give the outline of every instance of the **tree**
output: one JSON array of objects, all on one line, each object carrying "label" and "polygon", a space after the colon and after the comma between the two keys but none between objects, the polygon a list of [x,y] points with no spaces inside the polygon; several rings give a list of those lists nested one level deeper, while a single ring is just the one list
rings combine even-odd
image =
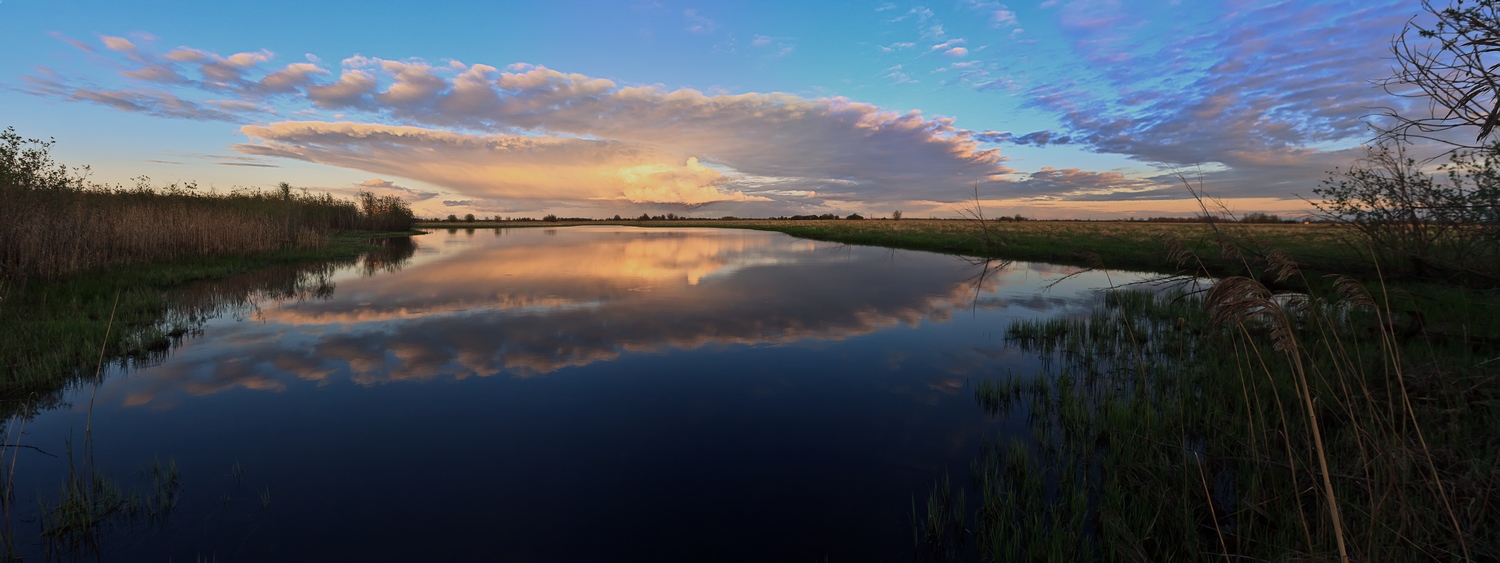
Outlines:
[{"label": "tree", "polygon": [[1283,222],[1279,216],[1274,214],[1269,214],[1262,212],[1252,212],[1244,215],[1238,221],[1242,223],[1279,223]]},{"label": "tree", "polygon": [[[1394,75],[1380,82],[1387,92],[1399,97],[1417,100],[1426,110],[1414,109],[1405,114],[1388,107],[1383,114],[1393,123],[1381,130],[1380,140],[1410,141],[1416,139],[1433,140],[1459,148],[1493,150],[1494,146],[1485,142],[1500,124],[1500,52],[1500,0],[1458,0],[1451,6],[1439,9],[1428,0],[1423,0],[1422,9],[1436,18],[1435,24],[1423,27],[1414,17],[1391,43],[1396,65]],[[1474,142],[1443,133],[1474,127]]]},{"label": "tree", "polygon": [[1363,252],[1374,251],[1384,267],[1399,269],[1424,277],[1445,276],[1500,282],[1500,146],[1481,151],[1458,151],[1451,154],[1449,163],[1439,166],[1437,176],[1424,172],[1415,160],[1405,155],[1401,143],[1369,147],[1367,157],[1343,172],[1335,171],[1314,192],[1323,200],[1311,202],[1322,217],[1352,226],[1362,236],[1358,245]]},{"label": "tree", "polygon": [[474,222],[475,220],[475,215],[471,213],[464,215],[464,221],[467,222]]},{"label": "tree", "polygon": [[903,213],[900,209],[892,212],[891,217],[892,215],[892,220],[897,220],[899,221],[902,217]]},{"label": "tree", "polygon": [[[1500,0],[1458,0],[1442,10],[1423,0],[1422,9],[1432,16],[1433,23],[1425,26],[1412,18],[1391,43],[1396,65],[1392,76],[1381,82],[1388,93],[1418,102],[1405,112],[1388,108],[1383,115],[1390,120],[1370,146],[1366,157],[1342,171],[1336,170],[1313,192],[1323,199],[1312,203],[1322,218],[1351,226],[1358,236],[1350,242],[1365,256],[1372,252],[1384,271],[1394,270],[1423,277],[1500,284],[1500,142],[1493,134],[1500,123],[1500,34]],[[1449,145],[1448,162],[1431,173],[1404,151],[1418,140]]]}]

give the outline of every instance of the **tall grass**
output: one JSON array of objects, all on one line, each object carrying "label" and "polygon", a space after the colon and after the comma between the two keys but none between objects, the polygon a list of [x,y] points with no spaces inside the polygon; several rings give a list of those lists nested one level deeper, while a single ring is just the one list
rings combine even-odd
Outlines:
[{"label": "tall grass", "polygon": [[357,202],[338,199],[330,195],[299,193],[284,183],[274,191],[236,190],[226,193],[200,189],[191,183],[154,187],[146,177],[137,178],[135,186],[111,186],[87,182],[87,169],[70,169],[52,160],[48,152],[52,143],[22,138],[10,128],[0,134],[0,277],[56,277],[112,266],[176,260],[192,257],[267,252],[291,248],[310,248],[324,245],[330,233],[351,230],[409,230],[415,216],[400,198],[363,193]]},{"label": "tall grass", "polygon": [[[1014,322],[1006,333],[1012,345],[1050,360],[1044,372],[1028,379],[1009,375],[976,384],[979,405],[996,416],[1025,416],[1034,436],[990,443],[971,467],[969,532],[927,537],[918,546],[937,559],[1061,561],[1491,561],[1500,556],[1500,433],[1500,371],[1485,340],[1433,340],[1407,330],[1414,317],[1393,314],[1387,289],[1341,277],[1330,283],[1308,283],[1292,262],[1282,260],[1273,277],[1303,289],[1275,294],[1256,278],[1219,279],[1209,291],[1110,291],[1102,307],[1088,318]],[[929,500],[929,511],[951,510],[955,501]],[[939,480],[936,497],[949,489]]]}]

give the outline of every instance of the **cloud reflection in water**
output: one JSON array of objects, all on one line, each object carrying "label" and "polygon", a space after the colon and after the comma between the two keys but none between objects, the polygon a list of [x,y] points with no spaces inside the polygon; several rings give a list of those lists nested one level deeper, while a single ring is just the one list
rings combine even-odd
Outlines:
[{"label": "cloud reflection in water", "polygon": [[365,385],[394,381],[496,375],[533,376],[637,354],[693,349],[707,345],[774,346],[805,340],[842,340],[894,327],[943,322],[973,309],[1018,307],[1033,311],[1083,307],[1092,302],[1084,288],[1104,285],[1086,275],[1044,295],[1037,288],[1073,270],[1056,266],[1020,264],[1003,268],[943,255],[799,240],[782,234],[743,230],[580,227],[555,230],[440,231],[419,238],[422,248],[440,250],[396,271],[342,279],[327,299],[263,303],[253,321],[217,320],[160,366],[141,371],[108,392],[125,405],[171,406],[174,393],[201,395],[237,388],[280,391],[300,380],[324,384],[344,379]]}]

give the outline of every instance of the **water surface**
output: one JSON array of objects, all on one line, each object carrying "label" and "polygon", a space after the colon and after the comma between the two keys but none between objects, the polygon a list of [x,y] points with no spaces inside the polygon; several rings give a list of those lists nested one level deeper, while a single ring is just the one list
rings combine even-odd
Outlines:
[{"label": "water surface", "polygon": [[[21,441],[59,455],[81,440],[91,400],[94,456],[124,486],[148,482],[139,471],[156,459],[174,459],[182,473],[181,501],[165,520],[120,523],[100,534],[99,553],[109,561],[273,560],[490,561],[708,560],[723,561],[905,561],[912,557],[911,507],[945,471],[961,479],[984,439],[1027,431],[1023,419],[991,419],[975,406],[969,380],[1010,372],[1034,373],[1037,360],[1005,346],[1002,333],[1010,319],[1083,313],[1098,301],[1098,289],[1141,279],[1138,274],[1090,272],[1043,264],[1003,263],[919,252],[839,245],[749,230],[572,227],[559,229],[441,230],[398,245],[406,251],[332,269],[299,291],[259,292],[228,304],[153,365],[113,369],[102,386],[69,391],[66,405],[27,421]],[[19,508],[56,498],[70,461],[23,450],[16,473]],[[34,508],[16,526],[24,550],[41,553]]]}]

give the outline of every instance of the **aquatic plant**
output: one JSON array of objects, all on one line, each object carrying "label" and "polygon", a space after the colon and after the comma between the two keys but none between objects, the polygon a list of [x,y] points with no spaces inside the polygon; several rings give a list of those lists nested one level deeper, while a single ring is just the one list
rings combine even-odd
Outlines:
[{"label": "aquatic plant", "polygon": [[[1500,486],[1500,437],[1494,436],[1498,375],[1474,341],[1440,341],[1402,336],[1402,321],[1387,304],[1388,292],[1342,277],[1297,293],[1273,293],[1256,279],[1231,277],[1205,291],[1112,290],[1090,317],[1014,322],[1006,332],[1011,345],[1050,360],[1043,372],[1028,378],[1008,374],[974,383],[976,401],[993,416],[1025,415],[1034,433],[1030,440],[992,441],[970,468],[973,528],[964,550],[940,560],[979,558],[993,561],[1323,559],[1357,561],[1488,560],[1500,553],[1495,504]],[[928,501],[928,514],[950,511],[945,475]],[[1279,272],[1284,281],[1300,276],[1288,261]],[[943,538],[928,545],[951,546],[957,541]],[[914,531],[932,528],[926,521],[915,521]]]}]

